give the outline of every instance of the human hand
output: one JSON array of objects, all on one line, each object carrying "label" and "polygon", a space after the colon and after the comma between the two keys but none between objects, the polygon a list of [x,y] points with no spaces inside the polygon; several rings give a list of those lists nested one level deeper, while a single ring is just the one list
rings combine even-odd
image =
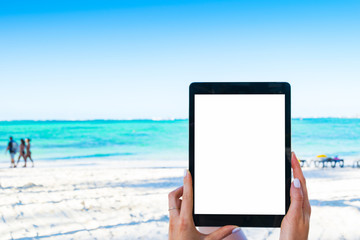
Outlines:
[{"label": "human hand", "polygon": [[[184,185],[173,191],[168,195],[169,199],[169,214],[170,218],[169,223],[169,240],[219,240],[224,238],[230,235],[234,229],[237,229],[237,226],[225,226],[215,231],[210,234],[203,234],[199,232],[196,228],[194,223],[192,214],[193,206],[193,195],[192,180],[190,172],[187,169],[185,175],[183,182]],[[182,197],[182,200],[179,198]]]},{"label": "human hand", "polygon": [[288,211],[282,222],[281,226],[280,239],[284,239],[288,240],[297,239],[299,240],[308,239],[309,228],[309,224],[311,212],[311,207],[309,202],[305,179],[302,172],[300,165],[295,153],[292,153],[291,162],[293,170],[294,177],[294,181],[291,185],[290,193],[291,199],[291,203]]}]

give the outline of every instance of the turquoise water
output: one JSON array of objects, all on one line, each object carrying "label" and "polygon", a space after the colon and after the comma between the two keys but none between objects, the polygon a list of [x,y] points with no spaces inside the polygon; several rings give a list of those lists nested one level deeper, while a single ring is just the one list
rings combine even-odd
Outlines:
[{"label": "turquoise water", "polygon": [[333,156],[338,155],[341,157],[360,157],[360,119],[325,118],[320,118],[316,119],[292,119],[292,148],[300,157],[312,157],[316,155],[323,154]]},{"label": "turquoise water", "polygon": [[[19,144],[21,138],[31,138],[34,160],[67,160],[82,159],[87,160],[97,158],[117,159],[160,160],[186,160],[188,148],[188,120],[155,121],[151,120],[97,120],[93,121],[8,121],[0,122],[0,133],[3,151],[11,134]],[[327,119],[292,119],[292,147],[300,157],[312,157],[319,154],[336,155],[347,157],[360,156],[360,119]],[[2,157],[1,161],[7,161],[7,157]]]}]

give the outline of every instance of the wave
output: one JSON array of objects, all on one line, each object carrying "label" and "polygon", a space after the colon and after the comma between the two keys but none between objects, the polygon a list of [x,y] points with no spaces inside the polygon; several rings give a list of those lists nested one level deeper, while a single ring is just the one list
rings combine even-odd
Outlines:
[{"label": "wave", "polygon": [[101,154],[83,155],[74,156],[56,157],[40,159],[38,160],[62,160],[75,159],[92,158],[103,158],[117,156],[125,156],[134,155],[134,153],[112,153],[108,154]]}]

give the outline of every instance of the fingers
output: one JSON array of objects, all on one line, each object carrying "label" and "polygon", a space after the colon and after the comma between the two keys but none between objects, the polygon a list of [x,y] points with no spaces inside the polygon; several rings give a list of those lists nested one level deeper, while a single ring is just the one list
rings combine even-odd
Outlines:
[{"label": "fingers", "polygon": [[[181,204],[181,200],[179,198],[182,196],[183,192],[183,188],[182,186],[169,193],[168,197],[169,207],[169,214],[171,219],[174,216],[178,216],[180,211]],[[179,209],[174,209],[174,208],[178,208]]]},{"label": "fingers", "polygon": [[221,228],[208,235],[206,238],[206,240],[221,240],[226,237],[232,234],[232,231],[238,227],[236,226],[225,226]]},{"label": "fingers", "polygon": [[306,185],[306,181],[301,168],[298,160],[294,152],[292,152],[292,157],[291,161],[293,170],[294,178],[298,178],[300,181],[304,199],[304,203],[305,215],[306,213],[309,217],[311,213],[311,207],[309,202],[308,193]]},{"label": "fingers", "polygon": [[288,215],[290,215],[292,219],[303,219],[304,215],[304,208],[303,210],[304,204],[304,197],[302,189],[300,180],[296,178],[295,178],[292,184],[291,185],[290,193],[291,199],[291,203],[289,208]]},{"label": "fingers", "polygon": [[181,214],[180,212],[182,218],[187,219],[192,219],[193,199],[193,193],[192,180],[190,172],[188,170],[184,170],[186,171],[184,178],[184,186],[182,199]]},{"label": "fingers", "polygon": [[305,179],[303,175],[302,170],[300,166],[299,162],[294,152],[292,152],[291,161],[292,166],[293,170],[294,178],[298,178],[302,183],[305,183]]},{"label": "fingers", "polygon": [[180,208],[180,204],[179,206],[180,201],[176,201],[181,199],[178,199],[182,196],[183,192],[183,186],[180,187],[169,193],[168,198],[169,196],[169,208],[177,207]]}]

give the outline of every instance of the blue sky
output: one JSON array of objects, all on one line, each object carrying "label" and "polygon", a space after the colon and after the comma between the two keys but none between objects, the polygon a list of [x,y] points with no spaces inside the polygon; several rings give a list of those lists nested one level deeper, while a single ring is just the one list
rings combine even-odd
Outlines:
[{"label": "blue sky", "polygon": [[360,1],[164,1],[66,1],[0,1],[0,120],[21,119],[79,119],[110,118],[114,119],[139,118],[182,118],[188,115],[188,85],[195,81],[289,81],[292,85],[292,112],[294,117],[323,116],[360,116],[360,30]]}]

